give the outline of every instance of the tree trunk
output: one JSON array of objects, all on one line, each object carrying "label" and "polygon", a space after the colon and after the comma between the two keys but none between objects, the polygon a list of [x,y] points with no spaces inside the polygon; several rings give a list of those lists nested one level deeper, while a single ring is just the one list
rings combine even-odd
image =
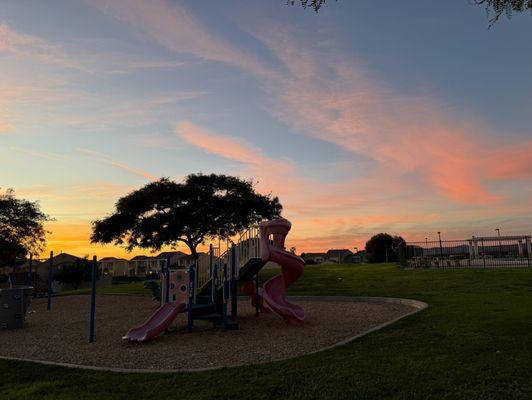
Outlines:
[{"label": "tree trunk", "polygon": [[198,262],[199,258],[199,257],[198,253],[196,249],[196,245],[194,245],[188,244],[189,247],[191,251],[191,254],[196,264]]}]

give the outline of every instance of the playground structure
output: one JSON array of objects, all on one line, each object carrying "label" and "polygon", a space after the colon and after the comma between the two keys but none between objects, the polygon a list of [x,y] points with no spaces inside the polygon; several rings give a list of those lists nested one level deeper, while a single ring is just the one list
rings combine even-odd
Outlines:
[{"label": "playground structure", "polygon": [[[285,250],[285,239],[291,228],[291,223],[284,218],[270,221],[266,221],[245,231],[239,238],[237,243],[227,243],[225,253],[221,251],[221,246],[210,246],[210,256],[207,262],[198,262],[185,269],[172,269],[168,258],[161,272],[161,306],[142,326],[131,329],[123,338],[135,342],[143,342],[154,338],[164,333],[180,313],[187,313],[187,331],[191,332],[196,320],[210,321],[215,326],[222,327],[224,331],[231,329],[238,329],[238,310],[237,285],[238,281],[244,282],[244,292],[250,296],[258,317],[260,312],[274,312],[291,324],[301,324],[305,317],[302,307],[288,301],[286,297],[286,289],[303,275],[304,262],[301,258]],[[262,288],[259,287],[259,272],[268,261],[281,265],[281,273],[265,282]]]},{"label": "playground structure", "polygon": [[0,330],[9,329],[21,329],[23,326],[28,308],[31,302],[32,287],[24,286],[20,287],[15,287],[7,289],[0,289]]}]

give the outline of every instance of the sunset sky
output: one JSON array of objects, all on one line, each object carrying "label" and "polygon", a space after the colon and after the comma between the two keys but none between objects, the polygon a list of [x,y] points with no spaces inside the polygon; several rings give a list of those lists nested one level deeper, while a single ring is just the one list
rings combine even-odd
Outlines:
[{"label": "sunset sky", "polygon": [[174,0],[59,0],[37,1],[3,0],[0,9],[0,188],[14,188],[17,196],[39,201],[44,211],[56,219],[49,227],[48,249],[76,254],[127,255],[122,248],[89,245],[90,222],[111,212],[117,198],[162,175],[178,180],[192,172],[232,174],[257,179],[259,191],[280,196],[285,215],[294,225],[287,244],[303,251],[361,247],[372,234],[385,231],[413,240],[435,239],[439,230],[445,239],[494,234],[495,227],[503,234],[532,233],[532,21],[529,15],[504,18],[489,30],[485,11],[466,0],[349,1],[328,2],[319,14],[275,0],[178,1]]}]

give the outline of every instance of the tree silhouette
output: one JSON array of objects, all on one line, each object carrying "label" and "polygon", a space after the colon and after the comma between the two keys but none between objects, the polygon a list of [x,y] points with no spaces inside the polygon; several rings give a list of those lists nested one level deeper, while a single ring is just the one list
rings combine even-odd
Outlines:
[{"label": "tree silhouette", "polygon": [[396,249],[405,242],[403,238],[399,236],[393,236],[387,233],[380,233],[375,235],[367,242],[365,247],[368,260],[371,263],[378,263],[387,261],[396,261]]},{"label": "tree silhouette", "polygon": [[54,279],[63,284],[68,284],[72,285],[73,289],[76,290],[78,289],[82,282],[87,282],[91,280],[91,273],[92,263],[86,258],[76,260],[70,265],[65,265],[60,268],[54,275]]},{"label": "tree silhouette", "polygon": [[50,220],[50,217],[42,212],[38,203],[15,198],[13,189],[8,189],[4,194],[0,194],[0,265],[5,264],[13,263],[15,259],[25,257],[28,253],[35,254],[39,253],[44,249],[46,232],[44,227],[44,223]]},{"label": "tree silhouette", "polygon": [[255,192],[253,182],[226,175],[215,175],[192,174],[186,177],[183,183],[177,183],[166,178],[150,183],[118,200],[113,214],[101,220],[93,221],[92,243],[113,243],[124,246],[129,250],[138,247],[157,251],[163,246],[175,246],[181,242],[187,245],[195,259],[198,259],[197,246],[207,239],[216,237],[225,238],[233,236],[262,219],[269,219],[280,216],[282,208],[277,197],[265,196]]}]

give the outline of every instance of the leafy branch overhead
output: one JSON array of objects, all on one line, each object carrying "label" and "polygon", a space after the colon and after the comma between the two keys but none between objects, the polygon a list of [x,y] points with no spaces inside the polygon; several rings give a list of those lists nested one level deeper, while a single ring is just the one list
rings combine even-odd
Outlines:
[{"label": "leafy branch overhead", "polygon": [[495,23],[502,15],[506,15],[509,19],[515,13],[520,13],[524,12],[528,10],[532,11],[532,0],[472,0],[474,4],[479,5],[484,5],[488,14],[492,16],[490,20],[491,23]]},{"label": "leafy branch overhead", "polygon": [[[509,19],[515,13],[522,13],[528,11],[532,11],[532,0],[468,0],[473,4],[481,6],[485,6],[487,13],[491,16],[490,23],[492,24],[498,21],[502,15],[506,15]],[[317,12],[325,5],[326,0],[287,0],[287,4],[292,5],[299,3],[304,8],[310,8]]]},{"label": "leafy branch overhead", "polygon": [[287,4],[293,5],[297,2],[300,2],[303,8],[311,8],[316,12],[318,12],[322,6],[326,3],[326,0],[287,0]]},{"label": "leafy branch overhead", "polygon": [[157,250],[164,246],[176,247],[180,242],[188,246],[193,256],[197,258],[197,246],[209,238],[233,236],[260,220],[269,219],[280,216],[282,208],[277,197],[256,193],[253,182],[226,175],[215,175],[192,174],[186,177],[183,183],[174,182],[166,178],[150,183],[118,200],[113,214],[101,220],[94,221],[91,242],[96,243],[113,243],[125,246],[129,251],[136,247]]}]

